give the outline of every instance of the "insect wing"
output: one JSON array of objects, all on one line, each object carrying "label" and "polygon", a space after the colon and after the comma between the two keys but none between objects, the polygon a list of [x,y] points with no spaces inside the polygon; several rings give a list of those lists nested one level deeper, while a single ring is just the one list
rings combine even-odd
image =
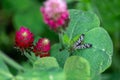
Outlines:
[{"label": "insect wing", "polygon": [[92,44],[86,43],[88,44],[82,44],[75,47],[75,49],[84,49],[92,47]]},{"label": "insect wing", "polygon": [[84,34],[81,34],[80,38],[78,39],[79,40],[74,43],[74,47],[76,47],[81,44],[81,43],[84,39]]}]

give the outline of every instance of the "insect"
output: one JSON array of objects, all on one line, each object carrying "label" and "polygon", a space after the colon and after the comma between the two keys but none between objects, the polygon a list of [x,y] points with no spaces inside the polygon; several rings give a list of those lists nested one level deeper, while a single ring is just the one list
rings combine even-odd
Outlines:
[{"label": "insect", "polygon": [[86,35],[82,34],[81,34],[80,38],[74,43],[73,47],[75,50],[78,49],[84,49],[92,47],[92,44],[88,43],[83,44],[85,43],[83,43],[84,37]]}]

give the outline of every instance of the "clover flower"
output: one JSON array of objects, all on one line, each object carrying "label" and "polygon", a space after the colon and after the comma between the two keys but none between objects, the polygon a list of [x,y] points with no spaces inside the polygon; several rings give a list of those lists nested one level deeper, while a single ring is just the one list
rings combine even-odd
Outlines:
[{"label": "clover flower", "polygon": [[51,29],[55,30],[59,27],[64,25],[66,22],[69,16],[68,9],[67,11],[67,6],[65,0],[46,0],[48,1],[44,2],[44,7],[43,5],[40,9],[42,13],[45,23],[49,25]]},{"label": "clover flower", "polygon": [[19,31],[16,32],[15,39],[15,46],[18,47],[18,48],[24,50],[22,49],[26,49],[29,48],[33,46],[34,37],[33,34],[29,29],[22,26]]},{"label": "clover flower", "polygon": [[41,38],[41,40],[40,38],[34,47],[33,51],[37,56],[41,56],[41,57],[45,56],[49,56],[50,46],[50,41],[46,38]]}]

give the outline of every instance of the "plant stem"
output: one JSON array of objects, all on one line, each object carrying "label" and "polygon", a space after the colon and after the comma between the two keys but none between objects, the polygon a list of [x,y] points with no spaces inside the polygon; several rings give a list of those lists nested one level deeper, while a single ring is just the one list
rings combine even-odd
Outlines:
[{"label": "plant stem", "polygon": [[63,45],[62,38],[62,34],[60,32],[59,35],[59,41],[62,48]]},{"label": "plant stem", "polygon": [[30,54],[24,51],[24,55],[28,58],[31,63],[33,63],[35,61]]}]

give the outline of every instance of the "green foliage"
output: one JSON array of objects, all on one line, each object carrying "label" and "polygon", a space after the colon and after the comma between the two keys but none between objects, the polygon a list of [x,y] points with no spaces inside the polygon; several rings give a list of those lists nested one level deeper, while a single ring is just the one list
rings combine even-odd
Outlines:
[{"label": "green foliage", "polygon": [[67,80],[91,80],[90,77],[90,67],[89,62],[85,59],[81,57],[77,56],[72,56],[70,57],[69,57],[65,63],[64,68],[65,74],[66,72]]},{"label": "green foliage", "polygon": [[70,22],[68,27],[66,33],[69,38],[68,44],[69,43],[70,44],[73,38],[77,36],[78,35],[83,34],[81,33],[85,33],[90,30],[96,27],[99,27],[100,26],[100,22],[98,18],[94,13],[88,12],[84,12],[76,10],[70,10]]},{"label": "green foliage", "polygon": [[[88,49],[79,50],[72,54],[77,55],[78,55],[83,57],[88,60],[89,64],[90,62],[91,72],[91,77],[93,78],[97,75],[98,75],[109,67],[111,63],[112,59],[111,59],[113,52],[113,45],[111,40],[108,34],[103,28],[99,27],[100,25],[98,17],[96,17],[96,15],[92,13],[88,12],[83,12],[75,10],[71,10],[70,13],[71,13],[70,18],[71,16],[71,21],[68,28],[67,29],[66,33],[69,38],[69,41],[68,39],[69,44],[67,45],[71,45],[72,40],[77,36],[83,33],[85,34],[85,37],[84,42],[87,43],[91,43],[93,45],[92,48]],[[63,40],[65,40],[64,38]]]},{"label": "green foliage", "polygon": [[120,22],[119,24],[120,20],[120,13],[119,9],[120,5],[120,1],[118,0],[113,0],[109,1],[109,0],[100,1],[92,0],[91,2],[92,4],[90,5],[93,5],[94,9],[93,7],[94,10],[98,15],[99,16],[102,23],[103,27],[109,31],[110,32],[114,33],[115,31],[119,31],[120,27],[119,28]]},{"label": "green foliage", "polygon": [[9,71],[6,65],[3,61],[4,60],[0,59],[0,80],[12,79],[11,78],[13,77],[11,73]]},{"label": "green foliage", "polygon": [[[0,80],[12,79],[11,78],[13,77],[9,70],[7,66],[1,57],[0,58]],[[2,54],[1,52],[0,54]]]},{"label": "green foliage", "polygon": [[82,57],[86,58],[89,62],[91,66],[91,75],[94,76],[92,75],[97,75],[102,72],[106,70],[111,64],[112,59],[111,59],[113,51],[113,47],[112,42],[109,36],[106,31],[102,28],[94,28],[94,29],[90,31],[85,34],[86,35],[85,38],[84,42],[88,42],[92,43],[93,47],[89,49],[83,50],[78,50],[80,51],[76,52],[76,55],[82,56]]},{"label": "green foliage", "polygon": [[32,69],[34,70],[29,70],[24,73],[25,74],[20,74],[15,77],[15,80],[65,80],[65,74],[61,71],[57,70],[59,71],[54,70],[44,71],[38,70]]},{"label": "green foliage", "polygon": [[45,70],[53,68],[59,68],[59,66],[55,58],[51,57],[45,57],[43,58],[38,58],[38,60],[36,60],[33,64],[33,68],[43,70]]},{"label": "green foliage", "polygon": [[10,10],[15,11],[19,11],[17,12],[24,10],[28,9],[28,8],[33,6],[33,4],[34,4],[32,0],[26,0],[20,1],[22,0],[15,0],[17,1],[13,0],[4,0],[1,2],[3,2],[2,6],[7,9]]},{"label": "green foliage", "polygon": [[7,56],[2,52],[0,50],[0,58],[2,59],[8,64],[18,70],[24,70],[23,67],[22,67],[17,63],[13,60]]},{"label": "green foliage", "polygon": [[26,72],[22,73],[21,73],[16,76],[15,79],[20,80],[35,80],[33,79],[38,80],[62,80],[60,79],[65,80],[65,78],[66,78],[64,73],[60,70],[59,66],[55,58],[51,57],[47,57],[41,58],[38,57],[37,59],[33,64],[33,68],[30,69],[30,68],[24,71]]},{"label": "green foliage", "polygon": [[[38,58],[33,53],[29,56],[35,60],[37,60],[31,64],[34,66],[32,66],[26,62],[23,64],[24,68],[2,53],[0,51],[0,80],[12,79],[15,80],[67,80],[79,80],[100,80],[101,76],[101,73],[105,71],[111,64],[112,60],[113,49],[113,45],[111,39],[106,31],[102,28],[101,29],[100,24],[110,32],[112,32],[112,37],[114,34],[116,35],[114,41],[116,42],[115,46],[118,46],[118,51],[119,49],[119,39],[118,41],[119,32],[120,26],[119,28],[120,15],[119,8],[119,4],[120,4],[118,0],[110,0],[112,1],[106,0],[102,1],[90,0],[67,0],[67,1],[71,6],[77,9],[81,9],[85,11],[75,10],[70,10],[70,21],[69,25],[64,33],[65,34],[60,37],[61,42],[53,45],[50,52],[51,56],[52,57]],[[56,43],[58,40],[58,35],[53,32],[46,27],[43,21],[42,14],[41,16],[40,9],[40,4],[42,3],[35,3],[39,0],[34,1],[30,0],[22,0],[24,1],[18,0],[3,0],[1,5],[3,9],[8,10],[7,12],[8,12],[8,16],[13,16],[9,18],[11,19],[10,24],[7,25],[7,21],[6,20],[6,25],[10,27],[11,23],[15,30],[19,30],[20,26],[25,26],[29,28],[35,35],[35,37],[39,35],[42,37],[46,37],[50,39],[51,40],[51,44]],[[85,34],[84,43],[88,43],[92,44],[92,48],[72,51],[72,57],[71,55],[70,48],[75,42],[79,37],[81,34]],[[9,37],[6,35],[12,32],[14,36],[14,30],[10,31],[9,28],[3,28],[4,30],[2,33],[1,39],[0,40],[2,40],[1,45],[3,44],[10,45],[8,40]],[[5,62],[9,65],[15,68],[19,73],[15,76],[13,78],[13,76],[10,72],[7,65],[6,66]],[[35,39],[34,45],[35,44],[40,37],[36,38]],[[97,14],[97,15],[92,12],[88,12],[94,10]],[[6,34],[5,30],[9,30],[7,34]],[[117,64],[119,68],[119,60]],[[9,14],[11,12],[14,14]],[[60,71],[58,70],[63,69]],[[97,16],[98,14],[99,18]],[[2,22],[2,17],[1,20]],[[109,79],[110,80],[111,76]],[[101,24],[100,23],[101,20]]]},{"label": "green foliage", "polygon": [[66,50],[61,50],[62,48],[60,44],[56,44],[52,46],[51,51],[51,56],[55,57],[57,60],[59,64],[59,66],[63,68],[64,66],[64,64],[66,60],[69,56],[69,52]]},{"label": "green foliage", "polygon": [[33,7],[30,9],[23,12],[20,12],[15,15],[13,20],[14,22],[14,24],[17,31],[21,26],[29,27],[28,28],[36,35],[41,34],[45,31],[43,30],[47,27],[43,26],[42,14],[41,16],[39,6],[35,7]]}]

